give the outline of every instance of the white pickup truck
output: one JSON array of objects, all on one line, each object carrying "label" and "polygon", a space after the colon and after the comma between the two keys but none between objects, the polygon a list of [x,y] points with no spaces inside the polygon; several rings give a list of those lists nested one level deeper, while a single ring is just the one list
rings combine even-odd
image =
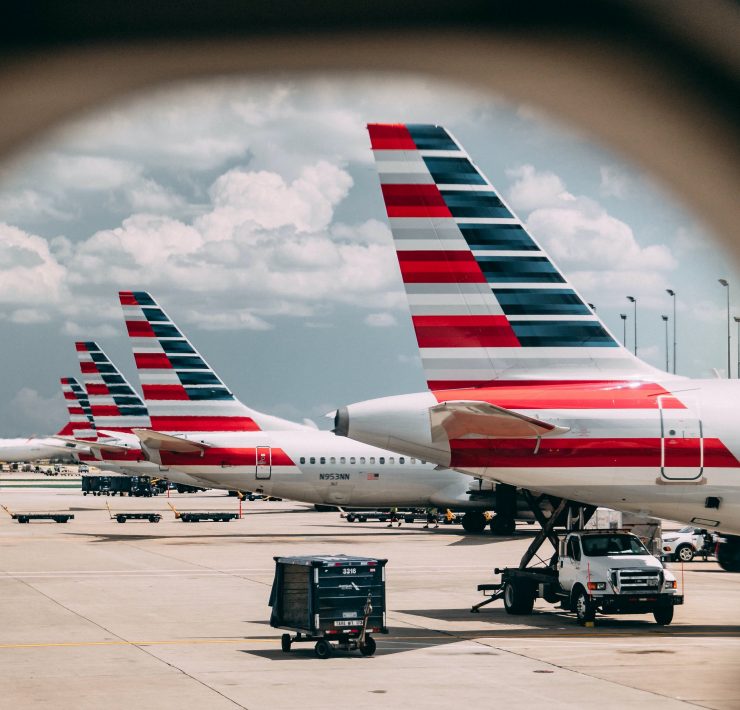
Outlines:
[{"label": "white pickup truck", "polygon": [[687,526],[675,531],[664,532],[661,542],[661,552],[664,559],[679,562],[691,562],[696,555],[701,555],[706,560],[709,555],[713,554],[717,543],[717,535],[704,529],[697,528],[693,526]]},{"label": "white pickup truck", "polygon": [[671,624],[675,605],[683,604],[683,596],[678,594],[676,578],[658,559],[649,553],[639,538],[629,532],[610,530],[581,530],[560,536],[558,555],[545,567],[496,569],[503,576],[499,585],[481,585],[478,589],[494,592],[503,599],[506,611],[511,614],[531,614],[535,598],[540,597],[551,603],[560,603],[563,608],[573,611],[581,625],[594,621],[596,612],[625,614],[652,613],[657,623],[661,625]]}]

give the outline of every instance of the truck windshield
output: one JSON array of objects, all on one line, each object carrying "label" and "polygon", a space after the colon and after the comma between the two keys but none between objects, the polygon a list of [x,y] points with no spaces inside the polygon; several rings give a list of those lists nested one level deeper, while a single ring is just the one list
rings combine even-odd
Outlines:
[{"label": "truck windshield", "polygon": [[614,555],[648,555],[648,552],[639,539],[632,535],[624,534],[606,534],[602,535],[586,535],[581,538],[583,550],[585,556],[594,557]]}]

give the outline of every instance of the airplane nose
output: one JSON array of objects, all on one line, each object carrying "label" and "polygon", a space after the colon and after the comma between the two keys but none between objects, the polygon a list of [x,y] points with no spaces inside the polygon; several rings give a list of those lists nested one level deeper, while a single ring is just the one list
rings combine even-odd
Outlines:
[{"label": "airplane nose", "polygon": [[336,410],[334,418],[334,426],[333,433],[339,436],[348,436],[349,430],[349,413],[347,407],[341,407]]}]

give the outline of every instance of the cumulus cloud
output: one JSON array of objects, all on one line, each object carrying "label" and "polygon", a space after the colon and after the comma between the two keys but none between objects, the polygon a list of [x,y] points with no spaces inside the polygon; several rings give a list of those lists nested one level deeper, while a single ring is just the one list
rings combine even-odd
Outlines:
[{"label": "cumulus cloud", "polygon": [[11,409],[14,413],[14,420],[22,419],[27,431],[41,435],[54,433],[63,427],[68,415],[61,392],[49,397],[42,395],[35,389],[23,386],[12,398],[9,404]]},{"label": "cumulus cloud", "polygon": [[369,313],[364,320],[365,324],[371,327],[389,327],[394,326],[398,323],[392,313],[381,312],[379,313]]},{"label": "cumulus cloud", "polygon": [[629,195],[631,187],[631,181],[617,166],[608,165],[600,167],[600,183],[599,192],[604,197],[613,197],[623,199]]}]

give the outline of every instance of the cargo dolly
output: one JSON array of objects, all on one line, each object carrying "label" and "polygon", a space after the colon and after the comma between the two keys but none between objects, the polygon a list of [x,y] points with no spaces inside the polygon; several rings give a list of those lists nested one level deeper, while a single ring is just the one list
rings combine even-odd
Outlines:
[{"label": "cargo dolly", "polygon": [[314,642],[314,652],[319,658],[328,659],[337,648],[346,651],[358,650],[364,656],[372,656],[376,650],[376,643],[370,633],[387,633],[385,603],[385,566],[388,560],[340,555],[321,555],[297,557],[275,557],[276,569],[269,603],[272,608],[270,623],[272,627],[297,632],[293,637],[289,632],[281,635],[282,652],[289,652],[293,643]]},{"label": "cargo dolly", "polygon": [[108,510],[111,520],[115,520],[119,523],[124,523],[128,520],[147,520],[152,523],[159,523],[162,517],[160,513],[156,512],[123,512],[119,511],[113,512],[106,501],[106,506]]},{"label": "cargo dolly", "polygon": [[175,517],[185,523],[195,523],[204,521],[221,522],[228,522],[231,520],[239,518],[239,512],[215,511],[186,511],[180,512],[170,503],[168,503],[169,507],[173,510]]},{"label": "cargo dolly", "polygon": [[74,514],[65,512],[21,512],[15,513],[11,511],[3,504],[2,508],[15,520],[22,524],[28,523],[32,520],[52,520],[57,523],[66,523],[75,517]]}]

